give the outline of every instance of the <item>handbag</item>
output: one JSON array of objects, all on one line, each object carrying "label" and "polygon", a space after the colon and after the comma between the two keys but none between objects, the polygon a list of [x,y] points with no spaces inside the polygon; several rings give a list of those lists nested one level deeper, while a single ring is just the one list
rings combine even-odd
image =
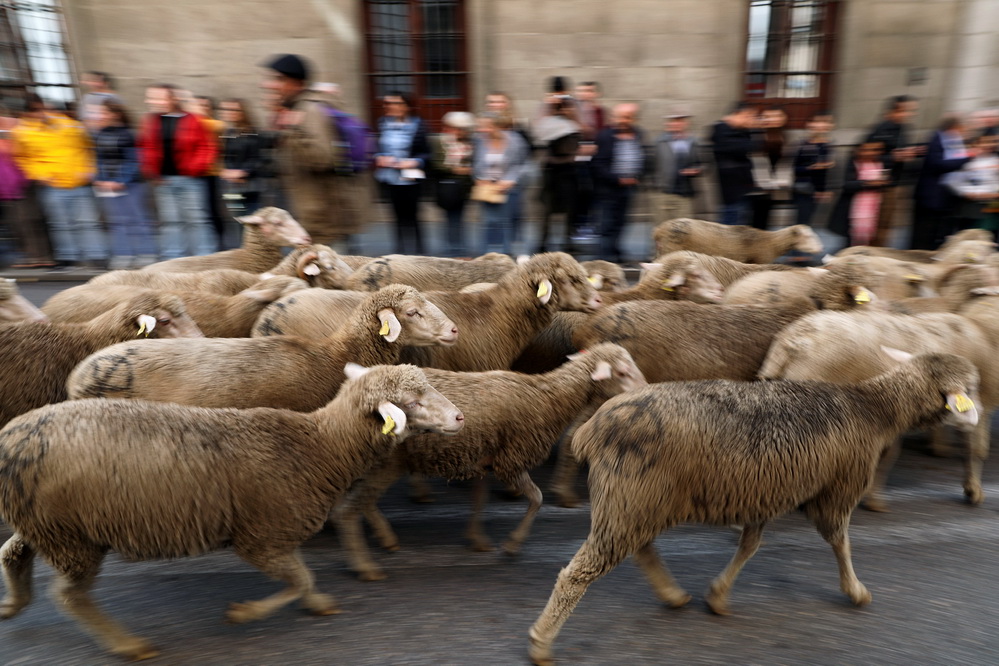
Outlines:
[{"label": "handbag", "polygon": [[506,192],[502,191],[497,183],[480,181],[475,183],[470,196],[471,200],[495,204],[501,204],[506,202],[508,196]]}]

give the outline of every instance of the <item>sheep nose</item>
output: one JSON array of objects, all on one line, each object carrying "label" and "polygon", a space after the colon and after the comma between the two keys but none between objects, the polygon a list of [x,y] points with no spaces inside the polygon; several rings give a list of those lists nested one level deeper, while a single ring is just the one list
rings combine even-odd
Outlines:
[{"label": "sheep nose", "polygon": [[463,422],[464,418],[463,414],[459,412],[454,419],[458,422]]},{"label": "sheep nose", "polygon": [[457,335],[458,333],[458,329],[456,326],[452,326],[450,332],[452,333],[450,334]]}]

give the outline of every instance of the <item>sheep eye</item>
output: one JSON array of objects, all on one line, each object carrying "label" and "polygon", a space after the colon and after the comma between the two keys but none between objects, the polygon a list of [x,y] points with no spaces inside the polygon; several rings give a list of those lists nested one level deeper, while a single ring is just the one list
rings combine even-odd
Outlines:
[{"label": "sheep eye", "polygon": [[406,407],[408,409],[414,409],[417,407],[421,406],[421,403],[417,401],[413,401],[413,402],[407,404]]},{"label": "sheep eye", "polygon": [[168,325],[171,323],[171,319],[167,318],[160,318],[156,320],[159,325]]}]

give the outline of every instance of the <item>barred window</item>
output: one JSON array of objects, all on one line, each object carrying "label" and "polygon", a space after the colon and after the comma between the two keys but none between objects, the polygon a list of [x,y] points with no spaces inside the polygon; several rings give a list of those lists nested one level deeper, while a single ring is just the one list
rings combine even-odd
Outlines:
[{"label": "barred window", "polygon": [[751,0],[749,10],[745,84],[744,94],[747,100],[764,104],[780,104],[784,107],[793,126],[799,126],[813,113],[830,107],[832,100],[834,50],[839,0]]},{"label": "barred window", "polygon": [[58,0],[13,1],[0,1],[0,92],[5,103],[23,99],[26,93],[31,91],[50,101],[71,101],[77,97],[71,61],[66,47],[64,18]]},{"label": "barred window", "polygon": [[372,121],[381,113],[381,97],[394,90],[411,93],[416,100],[420,115],[435,129],[439,128],[440,118],[450,110],[468,110],[468,84],[464,0],[365,0],[364,7],[367,53],[367,75]]}]

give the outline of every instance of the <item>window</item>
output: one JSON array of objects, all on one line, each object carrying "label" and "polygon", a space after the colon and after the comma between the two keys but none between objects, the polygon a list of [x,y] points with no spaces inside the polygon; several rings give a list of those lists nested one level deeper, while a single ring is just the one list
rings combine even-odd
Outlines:
[{"label": "window", "polygon": [[792,126],[801,126],[810,114],[830,107],[833,76],[832,66],[837,13],[839,0],[750,0],[744,96],[747,100],[764,104],[780,104],[786,109]]},{"label": "window", "polygon": [[440,118],[449,111],[468,109],[468,79],[465,34],[464,0],[364,0],[367,49],[368,88],[372,121],[381,114],[381,97],[394,89],[414,94],[420,115],[438,130]]},{"label": "window", "polygon": [[15,1],[0,1],[0,92],[5,103],[18,99],[23,99],[28,90],[35,92],[48,101],[69,101],[77,99],[72,68],[65,44],[63,15],[57,0]]}]

